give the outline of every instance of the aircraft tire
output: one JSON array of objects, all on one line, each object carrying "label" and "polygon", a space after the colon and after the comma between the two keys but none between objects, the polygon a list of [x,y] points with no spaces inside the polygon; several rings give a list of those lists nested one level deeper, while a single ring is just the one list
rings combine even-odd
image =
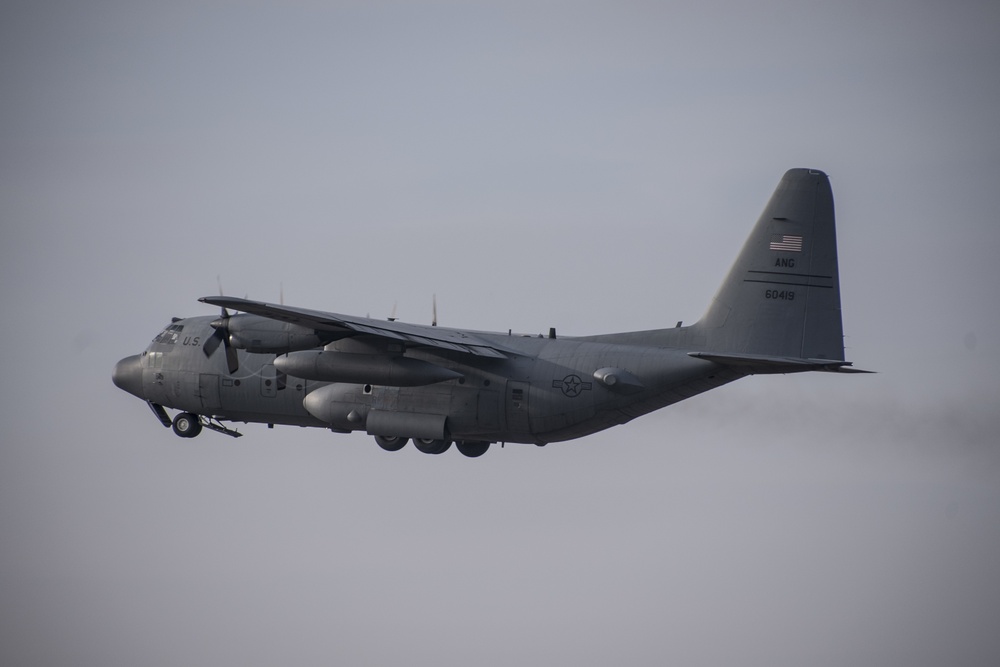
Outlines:
[{"label": "aircraft tire", "polygon": [[377,443],[383,450],[391,452],[399,451],[401,449],[407,444],[409,438],[405,438],[396,436],[379,436],[377,435],[373,437]]},{"label": "aircraft tire", "polygon": [[202,427],[199,416],[185,412],[175,416],[172,423],[172,428],[175,434],[184,438],[193,438],[200,434]]},{"label": "aircraft tire", "polygon": [[460,453],[467,457],[473,458],[481,456],[486,453],[490,446],[490,442],[466,441],[456,441],[456,447]]},{"label": "aircraft tire", "polygon": [[422,439],[414,438],[413,442],[416,448],[420,451],[427,454],[441,454],[448,450],[452,443],[450,440],[426,439]]}]

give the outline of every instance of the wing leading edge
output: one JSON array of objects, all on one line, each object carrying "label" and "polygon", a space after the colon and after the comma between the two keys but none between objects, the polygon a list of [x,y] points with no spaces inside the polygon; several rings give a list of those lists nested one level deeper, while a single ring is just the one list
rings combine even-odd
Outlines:
[{"label": "wing leading edge", "polygon": [[201,302],[318,330],[342,333],[351,332],[376,336],[382,338],[489,358],[507,358],[510,354],[494,344],[465,331],[350,316],[224,296],[209,296],[198,299]]}]

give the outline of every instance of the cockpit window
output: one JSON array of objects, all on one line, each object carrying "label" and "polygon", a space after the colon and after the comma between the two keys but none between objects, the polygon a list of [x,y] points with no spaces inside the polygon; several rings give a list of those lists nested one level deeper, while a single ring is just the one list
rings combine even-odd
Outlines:
[{"label": "cockpit window", "polygon": [[183,325],[176,324],[172,324],[165,329],[158,335],[153,340],[154,343],[167,344],[175,344],[179,338],[179,334],[183,331]]}]

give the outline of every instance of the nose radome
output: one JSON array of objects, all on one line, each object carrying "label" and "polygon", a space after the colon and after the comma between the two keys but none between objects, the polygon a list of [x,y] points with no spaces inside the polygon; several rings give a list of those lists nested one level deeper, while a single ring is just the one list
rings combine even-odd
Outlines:
[{"label": "nose radome", "polygon": [[142,376],[141,357],[138,355],[132,355],[121,360],[116,364],[112,375],[112,379],[115,385],[121,389],[139,398],[144,398],[142,387]]}]

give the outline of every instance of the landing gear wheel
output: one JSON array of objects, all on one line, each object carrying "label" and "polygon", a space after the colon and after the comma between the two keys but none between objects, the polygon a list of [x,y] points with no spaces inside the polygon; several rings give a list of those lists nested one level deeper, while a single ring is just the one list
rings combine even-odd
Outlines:
[{"label": "landing gear wheel", "polygon": [[422,439],[415,438],[413,441],[416,448],[420,451],[427,454],[439,454],[443,453],[449,449],[452,443],[450,440],[426,439]]},{"label": "landing gear wheel", "polygon": [[392,452],[398,451],[404,447],[407,443],[409,439],[396,436],[380,436],[376,435],[374,438],[378,445],[384,450]]},{"label": "landing gear wheel", "polygon": [[202,425],[198,416],[191,413],[184,412],[175,416],[172,423],[172,428],[175,434],[184,438],[193,438],[200,434],[202,429]]},{"label": "landing gear wheel", "polygon": [[456,446],[460,453],[467,457],[473,458],[481,456],[486,453],[490,446],[490,442],[464,441],[457,441]]}]

